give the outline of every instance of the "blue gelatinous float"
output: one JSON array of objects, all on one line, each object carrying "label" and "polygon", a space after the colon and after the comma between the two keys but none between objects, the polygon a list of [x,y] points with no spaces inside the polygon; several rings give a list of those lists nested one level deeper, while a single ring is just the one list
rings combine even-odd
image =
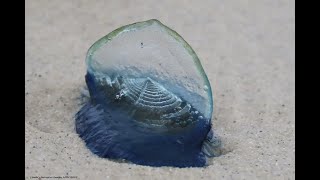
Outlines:
[{"label": "blue gelatinous float", "polygon": [[92,45],[88,51],[86,61],[87,67],[86,82],[90,95],[90,99],[75,116],[76,121],[76,131],[91,151],[100,157],[126,161],[141,165],[158,166],[193,167],[204,167],[207,163],[207,158],[220,155],[220,141],[213,133],[211,125],[211,119],[213,108],[213,102],[210,84],[198,58],[194,51],[181,36],[157,20],[149,20],[121,27],[115,30]]}]

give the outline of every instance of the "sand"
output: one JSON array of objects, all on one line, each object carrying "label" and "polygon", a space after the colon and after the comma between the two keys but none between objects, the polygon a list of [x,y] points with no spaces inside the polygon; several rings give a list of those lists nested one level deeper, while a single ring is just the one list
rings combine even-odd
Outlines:
[{"label": "sand", "polygon": [[[26,0],[26,44],[25,103],[26,107],[25,138],[25,178],[39,177],[48,178],[69,176],[75,179],[224,179],[295,179],[295,78],[294,74],[295,62],[295,28],[294,1],[288,0],[275,1],[263,0],[234,0],[228,1],[214,0],[192,1],[155,0],[151,1],[126,1],[114,0],[110,1],[60,0]],[[200,58],[213,89],[214,103],[213,125],[216,132],[221,138],[224,146],[224,155],[213,159],[210,166],[203,168],[186,168],[182,169],[170,167],[157,168],[117,162],[99,158],[90,152],[75,132],[73,115],[79,108],[79,95],[84,83],[86,69],[84,61],[87,49],[98,39],[120,26],[153,18],[157,19],[178,32],[193,48]]]}]

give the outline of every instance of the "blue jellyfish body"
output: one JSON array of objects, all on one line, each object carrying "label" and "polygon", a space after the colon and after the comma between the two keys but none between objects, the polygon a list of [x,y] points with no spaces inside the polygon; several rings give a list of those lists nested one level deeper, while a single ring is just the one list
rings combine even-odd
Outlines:
[{"label": "blue jellyfish body", "polygon": [[89,48],[86,59],[87,68],[86,83],[90,94],[90,98],[75,116],[76,131],[91,151],[100,157],[126,161],[141,165],[158,166],[193,167],[202,167],[206,165],[208,157],[218,156],[220,152],[220,139],[215,137],[211,127],[211,118],[213,107],[213,101],[210,83],[197,55],[186,41],[177,33],[157,20],[154,19],[135,23],[118,28],[100,39]]},{"label": "blue jellyfish body", "polygon": [[[90,99],[80,110],[76,115],[76,130],[79,135],[85,142],[87,147],[95,154],[104,158],[119,159],[123,159],[136,164],[154,166],[196,167],[201,167],[206,165],[206,160],[207,156],[215,156],[215,153],[209,153],[208,147],[212,149],[213,142],[211,126],[210,120],[204,118],[200,112],[183,100],[178,104],[183,108],[168,109],[164,111],[157,111],[153,112],[149,109],[137,107],[136,103],[130,103],[129,94],[119,97],[119,87],[122,87],[121,80],[118,86],[100,82],[104,80],[88,72],[86,76],[86,81],[90,94]],[[142,121],[146,119],[162,119],[166,119],[157,123],[152,125],[152,121]],[[184,108],[188,106],[188,110],[183,113],[181,113]],[[163,116],[164,112],[169,115]]]}]

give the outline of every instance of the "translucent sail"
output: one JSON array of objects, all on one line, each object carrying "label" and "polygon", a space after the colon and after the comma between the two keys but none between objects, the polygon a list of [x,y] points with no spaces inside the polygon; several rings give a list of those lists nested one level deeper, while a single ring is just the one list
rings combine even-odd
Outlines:
[{"label": "translucent sail", "polygon": [[124,76],[138,78],[144,78],[148,77],[153,79],[161,84],[175,94],[183,98],[192,104],[197,109],[203,113],[206,118],[210,119],[212,114],[213,107],[211,87],[206,75],[196,54],[184,39],[177,33],[156,20],[151,20],[124,26],[112,32],[98,41],[89,49],[86,61],[88,69],[91,73],[102,73],[111,77],[117,74]]}]

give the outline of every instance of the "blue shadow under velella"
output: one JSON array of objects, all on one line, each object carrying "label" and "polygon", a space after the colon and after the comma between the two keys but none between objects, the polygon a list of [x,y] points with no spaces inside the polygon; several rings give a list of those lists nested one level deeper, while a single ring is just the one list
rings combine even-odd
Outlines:
[{"label": "blue shadow under velella", "polygon": [[[103,84],[95,75],[88,72],[86,76],[86,81],[90,94],[90,99],[80,110],[75,116],[76,122],[76,131],[84,141],[86,145],[92,152],[100,157],[114,159],[123,159],[136,164],[152,166],[196,167],[202,167],[206,165],[206,156],[202,149],[203,144],[211,130],[211,126],[210,119],[204,119],[200,112],[196,114],[192,113],[176,118],[169,119],[167,123],[160,125],[151,124],[143,119],[158,119],[157,111],[153,114],[149,112],[137,109],[134,105],[127,101],[125,95],[121,98],[115,98],[119,93],[119,88]],[[199,112],[199,110],[194,109],[191,104],[191,112]],[[195,121],[189,122],[183,120],[187,118]],[[184,105],[188,103],[181,100]],[[183,125],[180,121],[184,121]],[[198,119],[201,115],[201,120]]]}]

